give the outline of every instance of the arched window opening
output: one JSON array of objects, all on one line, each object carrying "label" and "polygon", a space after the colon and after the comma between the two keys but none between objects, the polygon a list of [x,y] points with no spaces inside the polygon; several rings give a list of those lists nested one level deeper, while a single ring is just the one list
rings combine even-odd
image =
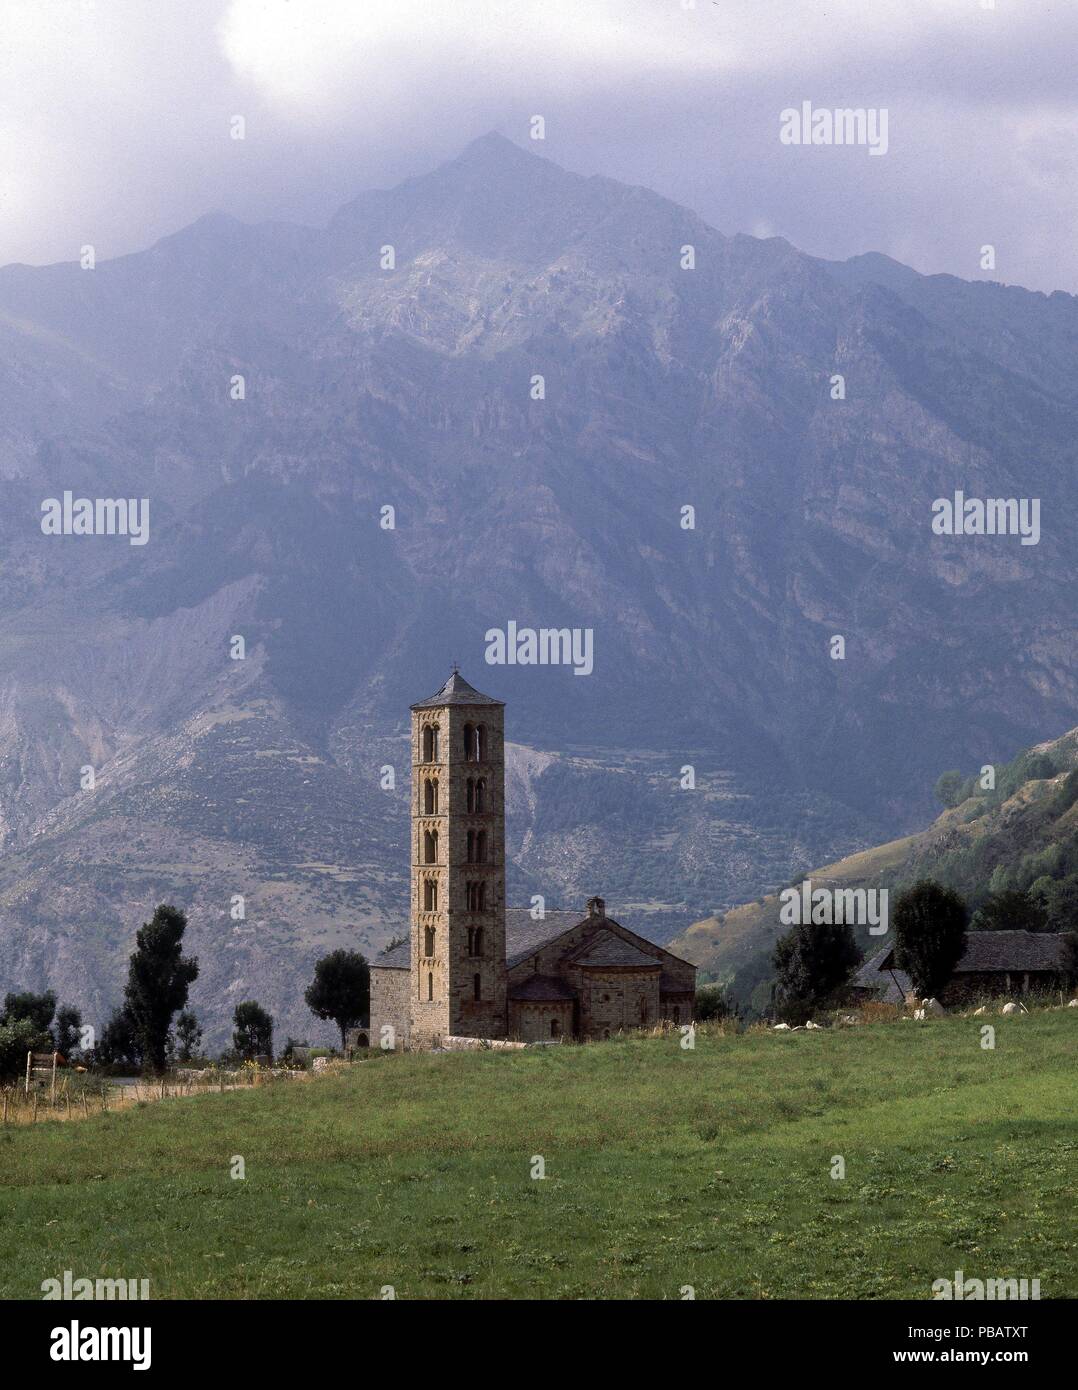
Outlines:
[{"label": "arched window opening", "polygon": [[473,978],[473,996],[475,1001],[481,1001],[481,978],[480,974],[476,973]]},{"label": "arched window opening", "polygon": [[640,1003],[640,1021],[641,1025],[645,1025],[648,1020],[648,1006],[646,998],[641,998]]},{"label": "arched window opening", "polygon": [[483,927],[476,927],[474,930],[474,949],[473,954],[476,956],[481,956],[483,952]]},{"label": "arched window opening", "polygon": [[438,814],[438,780],[427,778],[424,783],[424,813],[430,815]]},{"label": "arched window opening", "polygon": [[486,809],[486,784],[485,779],[479,778],[474,785],[474,807],[469,806],[469,809],[474,809],[474,813],[483,813]]},{"label": "arched window opening", "polygon": [[673,1009],[673,1021],[676,1025],[680,1023],[680,1007],[676,1006]]},{"label": "arched window opening", "polygon": [[423,760],[427,763],[439,762],[439,725],[428,725],[423,728],[422,744]]},{"label": "arched window opening", "polygon": [[464,757],[466,761],[474,761],[475,733],[475,728],[470,724],[465,724],[463,730],[463,745]]},{"label": "arched window opening", "polygon": [[485,910],[485,897],[486,885],[481,882],[470,882],[466,884],[467,898],[467,910],[476,912]]},{"label": "arched window opening", "polygon": [[429,912],[438,911],[438,887],[437,880],[431,879],[424,880],[424,889],[423,910]]},{"label": "arched window opening", "polygon": [[434,956],[435,952],[435,928],[428,926],[424,928],[424,953],[425,957],[430,958]]},{"label": "arched window opening", "polygon": [[476,834],[476,840],[475,844],[476,852],[476,858],[475,862],[482,863],[486,863],[486,846],[487,838],[486,831],[478,831]]},{"label": "arched window opening", "polygon": [[423,833],[424,863],[431,864],[437,863],[438,859],[438,831],[425,830]]},{"label": "arched window opening", "polygon": [[558,1019],[552,1017],[550,1024],[550,1036],[553,1038],[560,1036],[560,1024]]},{"label": "arched window opening", "polygon": [[476,862],[476,832],[472,830],[468,830],[466,836],[466,862],[471,863]]},{"label": "arched window opening", "polygon": [[427,998],[428,1002],[433,1001],[433,973],[428,971],[427,980]]},{"label": "arched window opening", "polygon": [[477,809],[476,802],[476,784],[474,780],[469,778],[466,783],[466,809],[468,813],[472,813]]},{"label": "arched window opening", "polygon": [[484,726],[478,726],[475,730],[474,742],[475,746],[475,761],[484,761],[486,754],[486,731]]}]

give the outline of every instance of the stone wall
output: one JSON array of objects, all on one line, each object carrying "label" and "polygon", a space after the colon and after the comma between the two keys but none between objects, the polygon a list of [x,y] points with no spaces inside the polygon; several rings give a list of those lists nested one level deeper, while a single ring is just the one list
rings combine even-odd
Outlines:
[{"label": "stone wall", "polygon": [[[571,1039],[573,1035],[574,1017],[574,1006],[572,1000],[555,1000],[547,1001],[527,1000],[521,1001],[509,1000],[509,1032],[511,1037],[527,1042],[550,1041],[562,1037]],[[557,1023],[557,1032],[552,1034],[551,1023]]]},{"label": "stone wall", "polygon": [[986,997],[1020,996],[1029,993],[1046,993],[1063,988],[1060,977],[1056,972],[1025,971],[1017,970],[1011,972],[996,972],[964,973],[955,975],[940,993],[940,1001],[948,1007],[960,1006]]},{"label": "stone wall", "polygon": [[383,1027],[387,1025],[394,1029],[395,1050],[405,1050],[410,1044],[410,972],[402,969],[380,968],[373,965],[370,972],[371,989],[369,1042],[375,1049],[382,1045]]},{"label": "stone wall", "polygon": [[588,968],[581,970],[569,970],[569,980],[577,989],[580,1000],[580,1037],[602,1039],[620,1031],[652,1026],[660,1020],[659,969],[636,969]]}]

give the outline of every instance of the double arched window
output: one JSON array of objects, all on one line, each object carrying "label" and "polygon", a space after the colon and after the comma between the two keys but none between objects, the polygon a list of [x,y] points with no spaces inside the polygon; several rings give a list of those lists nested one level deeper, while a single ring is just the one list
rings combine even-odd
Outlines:
[{"label": "double arched window", "polygon": [[467,911],[484,911],[486,907],[486,885],[482,882],[468,882],[466,886],[467,900]]},{"label": "double arched window", "polygon": [[487,863],[487,832],[483,830],[468,830],[466,837],[466,858],[468,863]]},{"label": "double arched window", "polygon": [[467,931],[468,955],[475,957],[481,957],[483,952],[483,927],[469,927]]},{"label": "double arched window", "polygon": [[434,763],[440,761],[439,750],[439,739],[440,729],[437,724],[424,726],[422,734],[422,755],[424,763]]},{"label": "double arched window", "polygon": [[427,864],[434,864],[438,862],[438,830],[423,830],[423,862]]},{"label": "double arched window", "polygon": [[423,806],[424,814],[431,815],[438,815],[439,805],[439,785],[437,779],[426,778],[424,782],[423,793]]},{"label": "double arched window", "polygon": [[468,813],[483,813],[486,809],[486,782],[484,778],[475,779],[469,778],[466,783],[466,808]]},{"label": "double arched window", "polygon": [[486,750],[486,736],[484,726],[474,726],[470,724],[465,724],[463,730],[463,745],[464,757],[466,761],[475,762],[483,761]]},{"label": "double arched window", "polygon": [[436,940],[435,928],[428,926],[424,928],[424,954],[426,958],[430,958],[434,956],[435,952],[435,938]]},{"label": "double arched window", "polygon": [[436,912],[438,908],[438,884],[436,879],[424,879],[423,884],[423,911]]}]

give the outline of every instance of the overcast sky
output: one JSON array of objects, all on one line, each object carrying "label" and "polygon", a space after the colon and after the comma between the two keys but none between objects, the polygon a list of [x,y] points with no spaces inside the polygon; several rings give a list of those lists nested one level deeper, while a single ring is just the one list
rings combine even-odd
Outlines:
[{"label": "overcast sky", "polygon": [[[838,258],[876,249],[923,270],[1078,292],[1078,80],[1077,0],[783,0],[362,0],[0,0],[0,262],[73,259],[87,241],[105,258],[141,248],[215,208],[248,220],[279,218],[319,224],[363,188],[392,184],[453,157],[471,139],[493,128],[572,169],[644,184],[693,208],[723,231],[784,236],[807,252]],[[816,107],[887,108],[889,150],[880,158],[863,147],[798,147],[780,143],[780,112],[808,100]],[[530,143],[529,118],[544,115],[547,140]],[[980,268],[981,246],[996,247],[996,270]],[[229,138],[234,115],[247,121],[244,141]]]}]

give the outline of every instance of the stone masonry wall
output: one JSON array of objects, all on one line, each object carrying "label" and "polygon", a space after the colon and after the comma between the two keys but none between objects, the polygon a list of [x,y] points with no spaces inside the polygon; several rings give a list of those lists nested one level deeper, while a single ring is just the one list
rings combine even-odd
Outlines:
[{"label": "stone masonry wall", "polygon": [[387,1025],[393,1028],[394,1050],[405,1050],[410,1044],[410,972],[406,970],[372,967],[370,972],[371,988],[369,1042],[373,1049],[382,1046],[382,1028]]}]

